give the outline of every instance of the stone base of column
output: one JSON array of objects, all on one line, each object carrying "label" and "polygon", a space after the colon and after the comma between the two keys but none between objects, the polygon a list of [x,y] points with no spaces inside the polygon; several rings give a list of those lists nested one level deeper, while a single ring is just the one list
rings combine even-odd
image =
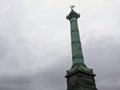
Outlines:
[{"label": "stone base of column", "polygon": [[95,83],[95,79],[94,78],[95,75],[93,75],[85,73],[79,71],[70,75],[66,75],[67,81],[67,90],[97,90]]}]

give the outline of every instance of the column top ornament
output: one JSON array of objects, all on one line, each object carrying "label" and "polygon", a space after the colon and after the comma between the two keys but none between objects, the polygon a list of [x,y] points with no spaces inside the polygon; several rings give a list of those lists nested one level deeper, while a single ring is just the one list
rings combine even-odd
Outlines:
[{"label": "column top ornament", "polygon": [[72,9],[76,6],[72,5],[69,7],[71,8],[71,12],[68,14],[66,18],[70,20],[70,19],[74,18],[73,17],[77,19],[78,18],[80,17],[80,14],[77,13]]},{"label": "column top ornament", "polygon": [[76,5],[70,5],[70,7],[72,10],[75,6]]}]

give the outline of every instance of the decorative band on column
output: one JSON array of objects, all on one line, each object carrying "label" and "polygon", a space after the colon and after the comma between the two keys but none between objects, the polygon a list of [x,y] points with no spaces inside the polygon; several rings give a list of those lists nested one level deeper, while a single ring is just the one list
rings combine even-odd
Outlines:
[{"label": "decorative band on column", "polygon": [[79,32],[77,29],[73,29],[75,30],[71,30],[71,33],[76,31]]},{"label": "decorative band on column", "polygon": [[82,58],[83,60],[83,55],[79,54],[72,56],[72,58],[73,60],[77,58]]},{"label": "decorative band on column", "polygon": [[81,45],[79,40],[75,40],[77,41],[72,41],[72,44],[77,44]]}]

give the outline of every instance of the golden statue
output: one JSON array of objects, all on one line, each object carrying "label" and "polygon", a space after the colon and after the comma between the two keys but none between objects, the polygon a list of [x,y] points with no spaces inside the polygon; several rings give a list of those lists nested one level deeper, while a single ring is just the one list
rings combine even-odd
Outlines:
[{"label": "golden statue", "polygon": [[70,7],[72,10],[75,6],[74,5],[70,5]]}]

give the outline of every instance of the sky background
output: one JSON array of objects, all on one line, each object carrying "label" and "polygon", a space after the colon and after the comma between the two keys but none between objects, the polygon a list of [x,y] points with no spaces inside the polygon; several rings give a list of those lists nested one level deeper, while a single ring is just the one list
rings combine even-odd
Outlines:
[{"label": "sky background", "polygon": [[93,69],[96,75],[95,79],[98,90],[120,90],[120,0],[0,0],[0,90],[66,90],[66,80],[64,76],[66,75],[66,70],[70,69],[72,64],[70,32],[70,27],[69,22],[66,18],[70,11],[69,5],[73,4],[77,7],[74,8],[76,12],[80,13],[81,15],[80,19],[78,19],[80,35],[82,44],[83,52],[85,60],[85,63],[88,67]]}]

